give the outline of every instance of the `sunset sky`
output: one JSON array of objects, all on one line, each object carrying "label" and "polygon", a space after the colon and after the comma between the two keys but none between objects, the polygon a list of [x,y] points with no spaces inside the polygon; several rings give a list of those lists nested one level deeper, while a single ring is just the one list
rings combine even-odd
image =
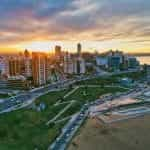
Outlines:
[{"label": "sunset sky", "polygon": [[64,48],[64,50],[74,51],[78,42],[82,43],[84,51],[93,51],[97,50],[100,52],[111,49],[119,49],[123,50],[127,52],[150,52],[150,0],[0,0],[0,53],[13,52],[24,50],[26,48],[30,50],[38,50],[45,51],[52,50],[55,44],[60,45]]}]

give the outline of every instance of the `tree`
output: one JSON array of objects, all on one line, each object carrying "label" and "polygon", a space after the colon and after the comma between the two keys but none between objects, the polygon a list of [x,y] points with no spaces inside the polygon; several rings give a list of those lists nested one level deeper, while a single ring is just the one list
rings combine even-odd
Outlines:
[{"label": "tree", "polygon": [[73,85],[71,83],[68,88],[70,89],[68,90],[72,90],[73,89]]},{"label": "tree", "polygon": [[31,76],[26,78],[28,79],[26,80],[33,81],[33,77]]},{"label": "tree", "polygon": [[143,69],[143,71],[146,75],[147,71],[147,64],[144,64]]},{"label": "tree", "polygon": [[64,99],[61,95],[59,99],[62,101],[64,101]]},{"label": "tree", "polygon": [[6,129],[4,129],[0,128],[0,137],[2,138],[6,138],[8,135],[8,133]]},{"label": "tree", "polygon": [[49,127],[52,128],[55,126],[55,123],[53,122],[49,124]]}]

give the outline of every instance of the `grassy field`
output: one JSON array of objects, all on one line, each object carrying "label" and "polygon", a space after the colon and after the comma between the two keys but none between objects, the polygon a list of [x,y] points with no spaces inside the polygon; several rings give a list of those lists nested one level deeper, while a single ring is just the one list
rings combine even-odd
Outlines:
[{"label": "grassy field", "polygon": [[82,85],[80,84],[87,85],[92,84],[99,85],[103,85],[118,84],[119,82],[119,80],[117,79],[121,78],[128,77],[134,80],[138,80],[142,78],[144,77],[142,76],[146,75],[142,72],[139,72],[135,73],[126,73],[119,75],[114,75],[110,77],[97,78],[91,79],[85,81],[81,81],[76,84]]},{"label": "grassy field", "polygon": [[68,149],[69,150],[92,150],[90,149],[97,150],[149,150],[150,144],[149,140],[150,138],[150,131],[149,133],[150,128],[149,123],[150,125],[150,115],[145,115],[145,116],[138,118],[112,124],[107,125],[100,123],[100,121],[93,119],[89,119],[83,126],[80,130],[77,135],[73,140]]},{"label": "grassy field", "polygon": [[[32,150],[36,148],[43,150],[47,149],[48,145],[52,142],[53,142],[60,132],[62,128],[66,122],[63,122],[60,124],[49,126],[49,127],[45,125],[46,122],[51,119],[61,111],[67,104],[63,104],[56,106],[53,105],[62,98],[68,91],[69,90],[61,90],[63,91],[56,92],[52,92],[38,98],[35,103],[36,106],[39,106],[40,103],[43,102],[46,104],[46,109],[40,112],[35,109],[28,108],[1,115],[0,116],[0,150]],[[83,103],[94,100],[100,96],[101,95],[107,93],[111,93],[121,91],[122,93],[125,89],[117,88],[89,88],[83,89],[85,88],[80,88],[64,100],[65,101],[76,100],[77,102],[72,105],[70,109],[63,113],[59,119],[66,117],[73,114],[78,111],[81,107]],[[87,95],[83,97],[83,91],[84,91],[86,90]]]},{"label": "grassy field", "polygon": [[[116,87],[111,88],[109,87],[102,87],[104,88],[96,87],[93,88],[89,87],[80,87],[80,88],[73,93],[73,94],[66,98],[66,100],[70,100],[70,99],[79,101],[80,103],[84,103],[89,101],[89,102],[94,100],[98,98],[100,97],[98,96],[100,96],[107,93],[123,92],[125,91],[125,89]],[[86,91],[86,92],[85,96],[84,93],[83,95],[84,91]]]},{"label": "grassy field", "polygon": [[[116,88],[118,87],[111,88],[107,87],[103,88],[97,87],[92,88],[90,87],[79,87],[81,88],[77,89],[74,93],[67,97],[64,101],[76,100],[74,101],[76,101],[74,105],[69,108],[66,112],[64,112],[60,118],[65,117],[66,117],[73,114],[78,111],[79,111],[83,104],[85,104],[85,103],[93,101],[99,98],[99,96],[104,95],[102,94],[112,93],[121,92],[125,92],[126,90],[122,88]],[[86,91],[86,95],[82,94]]]},{"label": "grassy field", "polygon": [[45,124],[49,119],[54,117],[64,106],[64,105],[53,107],[52,106],[57,100],[60,96],[64,95],[66,91],[62,91],[60,92],[53,92],[41,97],[37,99],[36,106],[40,101],[44,101],[47,105],[46,110],[45,110],[41,112],[37,112],[36,110],[30,109],[25,109],[17,111],[2,115],[0,115],[0,122],[1,126],[0,131],[0,149],[3,150],[28,150],[32,150],[36,147],[37,147],[41,150],[45,150],[49,144],[49,143],[53,141],[58,134],[60,133],[60,129],[61,129],[64,123],[57,125],[54,126],[49,128]]}]

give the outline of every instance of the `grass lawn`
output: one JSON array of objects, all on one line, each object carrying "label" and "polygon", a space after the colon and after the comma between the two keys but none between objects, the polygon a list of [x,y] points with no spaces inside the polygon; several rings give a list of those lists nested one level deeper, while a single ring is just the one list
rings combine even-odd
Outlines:
[{"label": "grass lawn", "polygon": [[[65,99],[65,101],[76,100],[76,103],[73,105],[65,112],[59,117],[61,118],[66,117],[73,114],[78,111],[79,111],[83,104],[85,104],[87,102],[93,101],[99,98],[99,96],[100,96],[107,93],[125,92],[126,90],[122,88],[116,87],[112,88],[111,86],[111,88],[107,87],[103,88],[97,87],[92,88],[90,87],[80,87],[80,88],[75,91],[75,92]],[[85,90],[87,95],[85,96],[84,97],[83,93]]]},{"label": "grass lawn", "polygon": [[54,117],[59,111],[65,107],[65,105],[55,106],[57,107],[52,107],[52,105],[56,102],[59,97],[65,94],[65,90],[60,92],[53,92],[38,98],[36,104],[40,103],[38,102],[40,101],[44,101],[47,105],[46,109],[42,112],[37,112],[36,110],[28,109],[24,109],[1,115],[0,116],[0,122],[1,126],[0,131],[0,150],[28,150],[32,150],[36,147],[37,147],[41,150],[45,150],[48,146],[55,138],[60,132],[60,130],[64,124],[64,123],[56,125],[52,127],[47,127],[45,124],[48,120]]},{"label": "grass lawn", "polygon": [[[32,150],[36,148],[36,147],[40,149],[41,150],[45,150],[51,142],[53,142],[60,132],[62,128],[65,124],[67,122],[62,122],[61,124],[57,124],[49,127],[45,125],[45,123],[59,113],[59,111],[63,109],[67,104],[65,104],[59,105],[54,107],[53,104],[54,104],[69,91],[67,90],[61,90],[63,91],[56,92],[52,92],[40,97],[36,100],[35,105],[39,105],[41,101],[42,102],[46,103],[46,109],[43,111],[39,112],[35,110],[31,109],[24,109],[5,114],[1,115],[0,116],[0,150]],[[72,94],[63,101],[78,100],[76,101],[78,102],[71,106],[72,107],[62,114],[61,118],[66,117],[73,114],[78,111],[85,102],[94,100],[103,94],[108,93],[118,92],[119,91],[123,93],[124,89],[118,88],[88,88],[90,87],[86,88],[87,91],[87,95],[83,97],[83,92],[85,88],[79,88],[76,92]]]},{"label": "grass lawn", "polygon": [[[97,87],[80,87],[80,88],[75,91],[75,92],[65,99],[66,100],[76,100],[81,103],[83,104],[84,103],[89,101],[89,102],[94,100],[98,98],[100,97],[98,96],[100,96],[107,93],[123,92],[125,91],[125,89],[116,87],[111,88],[107,87],[103,88]],[[86,95],[85,96],[83,95],[84,91],[86,91]]]},{"label": "grass lawn", "polygon": [[137,72],[135,73],[126,73],[119,75],[114,75],[110,77],[102,77],[104,78],[100,77],[101,78],[97,77],[99,78],[90,79],[85,81],[81,81],[76,84],[80,85],[83,84],[88,85],[93,84],[98,85],[96,84],[101,85],[108,85],[112,84],[119,83],[118,79],[121,78],[128,77],[134,80],[138,80],[142,78],[144,77],[142,76],[146,75],[142,72]]}]

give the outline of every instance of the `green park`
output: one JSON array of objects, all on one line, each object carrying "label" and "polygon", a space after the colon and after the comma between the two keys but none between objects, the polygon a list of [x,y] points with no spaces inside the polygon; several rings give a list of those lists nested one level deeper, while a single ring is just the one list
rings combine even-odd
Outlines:
[{"label": "green park", "polygon": [[[108,79],[103,79],[99,78],[81,82],[74,86],[64,89],[59,90],[61,91],[54,91],[40,97],[36,99],[32,105],[25,108],[1,115],[0,116],[0,122],[1,126],[0,131],[0,149],[5,150],[18,150],[18,146],[20,150],[29,150],[38,149],[43,150],[47,149],[49,145],[53,142],[60,133],[65,124],[67,123],[71,116],[78,112],[85,103],[94,101],[102,95],[107,94],[112,94],[120,92],[124,92],[128,90],[126,88],[114,85],[115,86],[105,86],[117,81],[116,77],[112,77]],[[39,109],[40,104],[44,104],[44,109]]]}]

